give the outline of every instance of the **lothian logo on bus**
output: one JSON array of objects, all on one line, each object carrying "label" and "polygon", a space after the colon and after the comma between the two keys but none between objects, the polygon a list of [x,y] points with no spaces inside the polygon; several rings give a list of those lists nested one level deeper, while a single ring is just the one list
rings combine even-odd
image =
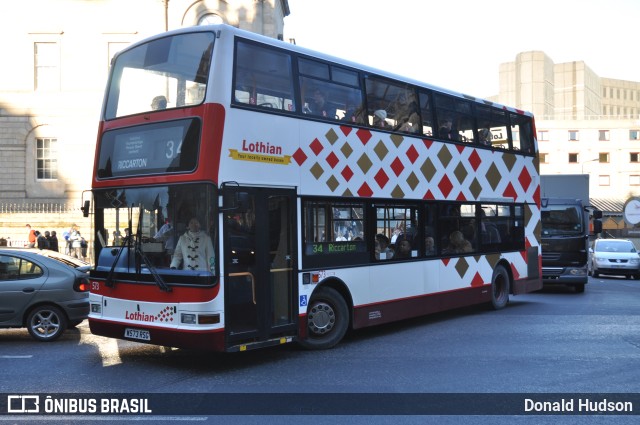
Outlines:
[{"label": "lothian logo on bus", "polygon": [[130,320],[136,321],[151,322],[172,322],[175,311],[173,307],[167,306],[156,315],[152,315],[142,312],[137,311],[135,312],[129,312],[128,309],[125,313],[125,319]]}]

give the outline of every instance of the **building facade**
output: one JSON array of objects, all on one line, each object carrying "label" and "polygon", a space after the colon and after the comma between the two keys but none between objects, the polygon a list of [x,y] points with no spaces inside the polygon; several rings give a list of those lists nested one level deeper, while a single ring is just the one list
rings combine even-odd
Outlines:
[{"label": "building facade", "polygon": [[500,65],[499,86],[500,93],[491,100],[533,112],[536,117],[540,155],[541,174],[590,174],[590,192],[592,204],[605,211],[605,230],[625,230],[617,234],[640,237],[640,229],[633,231],[627,228],[622,216],[622,209],[627,198],[640,196],[640,82],[618,80],[599,76],[582,61],[556,64],[544,52],[534,51],[517,54],[515,61]]},{"label": "building facade", "polygon": [[25,220],[40,230],[65,229],[75,222],[89,234],[89,219],[83,219],[80,209],[83,194],[90,186],[99,115],[110,62],[114,54],[131,43],[166,30],[207,23],[225,23],[274,38],[283,38],[284,19],[289,13],[288,0],[13,0],[0,2],[0,52],[4,66],[0,70],[0,238],[25,239]]}]

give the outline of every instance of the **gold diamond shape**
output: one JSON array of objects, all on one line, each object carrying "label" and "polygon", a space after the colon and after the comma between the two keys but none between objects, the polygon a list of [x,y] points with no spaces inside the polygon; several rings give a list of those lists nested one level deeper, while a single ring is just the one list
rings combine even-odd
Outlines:
[{"label": "gold diamond shape", "polygon": [[501,180],[501,176],[499,171],[495,163],[490,166],[485,175],[486,178],[493,190],[497,190],[496,189]]},{"label": "gold diamond shape", "polygon": [[327,185],[333,193],[339,186],[339,181],[332,175],[327,181],[326,183]]},{"label": "gold diamond shape", "polygon": [[368,157],[366,153],[364,153],[357,162],[358,165],[361,170],[365,175],[373,165],[371,161]]},{"label": "gold diamond shape", "polygon": [[328,141],[333,145],[339,138],[338,134],[332,129],[330,129],[326,134],[325,136]]},{"label": "gold diamond shape", "polygon": [[318,180],[321,177],[324,172],[323,168],[321,167],[319,163],[316,162],[311,168],[310,171],[313,176]]},{"label": "gold diamond shape", "polygon": [[503,161],[507,167],[507,168],[511,172],[517,160],[516,156],[512,154],[503,153]]},{"label": "gold diamond shape", "polygon": [[343,154],[346,157],[344,158],[349,158],[349,157],[353,152],[353,150],[347,141],[340,150]]},{"label": "gold diamond shape", "polygon": [[376,145],[374,149],[374,151],[378,157],[381,161],[385,158],[389,151],[382,140],[380,140]]},{"label": "gold diamond shape", "polygon": [[482,187],[476,177],[473,181],[469,188],[471,193],[476,201],[482,191]]},{"label": "gold diamond shape", "polygon": [[435,174],[437,170],[430,158],[427,158],[423,164],[420,169],[424,177],[426,178],[427,182],[428,182],[432,179]]},{"label": "gold diamond shape", "polygon": [[400,135],[394,134],[395,135],[391,135],[390,138],[392,142],[396,147],[397,148],[399,148],[401,144],[404,139],[404,137]]},{"label": "gold diamond shape", "polygon": [[455,268],[461,278],[463,278],[465,274],[469,268],[469,264],[468,263],[464,257],[461,257],[456,264]]},{"label": "gold diamond shape", "polygon": [[444,167],[447,167],[453,157],[447,145],[443,145],[437,155],[438,158]]},{"label": "gold diamond shape", "polygon": [[418,185],[420,182],[419,178],[417,177],[415,173],[411,172],[407,179],[407,183],[412,190],[415,190]]},{"label": "gold diamond shape", "polygon": [[391,193],[391,196],[394,198],[404,198],[405,196],[404,192],[402,190],[399,185],[396,185],[396,186]]},{"label": "gold diamond shape", "polygon": [[344,197],[353,197],[353,193],[347,188],[343,194],[341,195]]},{"label": "gold diamond shape", "polygon": [[459,163],[456,167],[454,171],[454,175],[455,175],[459,183],[462,184],[465,179],[468,175],[468,172],[462,163]]}]

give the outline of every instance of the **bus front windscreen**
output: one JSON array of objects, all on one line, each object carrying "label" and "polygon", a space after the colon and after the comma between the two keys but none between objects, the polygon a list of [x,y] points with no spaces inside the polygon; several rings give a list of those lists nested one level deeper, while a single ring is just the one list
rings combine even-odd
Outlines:
[{"label": "bus front windscreen", "polygon": [[202,103],[205,95],[213,46],[215,38],[213,32],[200,32],[169,36],[138,45],[124,51],[114,58],[104,115],[105,120],[161,109],[190,106]]}]

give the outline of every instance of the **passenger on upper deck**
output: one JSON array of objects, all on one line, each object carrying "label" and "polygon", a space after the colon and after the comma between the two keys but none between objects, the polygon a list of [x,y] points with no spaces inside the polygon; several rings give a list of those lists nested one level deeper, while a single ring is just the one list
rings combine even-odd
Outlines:
[{"label": "passenger on upper deck", "polygon": [[311,114],[325,117],[330,118],[335,118],[335,108],[331,106],[327,100],[326,93],[320,89],[316,89],[314,92],[313,102],[309,104],[309,111]]},{"label": "passenger on upper deck", "polygon": [[151,106],[152,110],[161,110],[166,109],[167,105],[167,100],[165,96],[161,95],[160,96],[156,96],[152,101]]},{"label": "passenger on upper deck", "polygon": [[386,120],[387,116],[387,112],[385,110],[379,109],[374,112],[373,117],[373,126],[378,128],[389,129],[390,129],[390,126]]}]

